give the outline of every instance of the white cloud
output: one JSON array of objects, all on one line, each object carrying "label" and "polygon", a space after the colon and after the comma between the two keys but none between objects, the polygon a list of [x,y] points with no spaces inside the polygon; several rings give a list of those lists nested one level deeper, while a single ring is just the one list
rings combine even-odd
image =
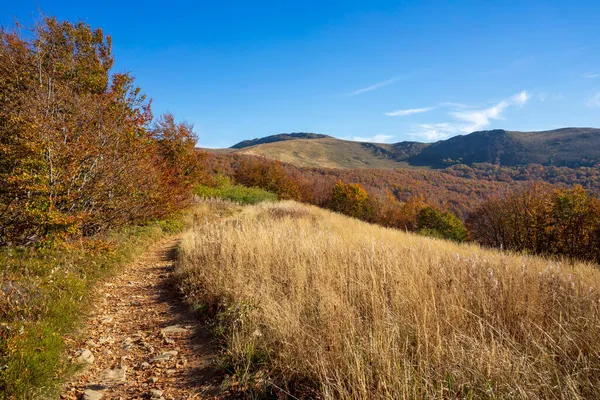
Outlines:
[{"label": "white cloud", "polygon": [[417,133],[410,134],[410,136],[419,137],[424,139],[427,141],[436,141],[446,139],[461,132],[456,125],[449,123],[436,123],[434,124],[421,124],[418,126],[419,132]]},{"label": "white cloud", "polygon": [[422,107],[424,108],[404,109],[384,113],[384,115],[389,116],[406,116],[414,114],[427,112],[432,110],[436,108],[437,107]]},{"label": "white cloud", "polygon": [[395,136],[391,135],[383,134],[377,134],[371,137],[363,137],[357,136],[349,137],[345,138],[348,140],[362,142],[386,143],[390,143],[391,141]]},{"label": "white cloud", "polygon": [[461,127],[461,131],[467,133],[479,130],[489,125],[491,119],[499,120],[503,119],[502,114],[508,107],[515,106],[523,106],[528,100],[530,96],[525,90],[507,99],[503,100],[497,104],[489,108],[480,110],[454,112],[448,113],[457,120],[467,123]]},{"label": "white cloud", "polygon": [[529,100],[530,96],[526,91],[523,91],[518,94],[514,95],[511,99],[513,104],[515,104],[519,106],[522,106]]},{"label": "white cloud", "polygon": [[584,78],[588,79],[592,79],[596,78],[600,76],[600,74],[596,73],[586,73],[585,75],[584,73]]},{"label": "white cloud", "polygon": [[600,108],[600,92],[598,92],[593,95],[589,97],[586,103],[587,106],[591,108]]},{"label": "white cloud", "polygon": [[358,89],[349,94],[353,96],[359,95],[387,86],[396,82],[402,78],[403,77],[395,77],[381,82],[379,82],[370,86]]},{"label": "white cloud", "polygon": [[[417,133],[412,134],[412,136],[417,136],[429,141],[435,141],[443,139],[462,133],[469,133],[480,130],[490,125],[491,120],[502,120],[504,111],[510,107],[516,106],[521,107],[527,103],[531,96],[528,92],[522,91],[488,108],[482,109],[468,109],[457,107],[457,103],[443,103],[460,109],[457,111],[452,111],[447,114],[454,119],[454,122],[450,122],[430,124],[419,124]],[[597,96],[598,105],[600,108],[600,92]]]}]

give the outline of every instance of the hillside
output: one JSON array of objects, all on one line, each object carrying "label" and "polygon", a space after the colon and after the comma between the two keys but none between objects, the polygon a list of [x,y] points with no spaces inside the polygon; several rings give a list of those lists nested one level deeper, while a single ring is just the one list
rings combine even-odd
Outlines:
[{"label": "hillside", "polygon": [[226,150],[214,150],[242,154],[257,155],[301,166],[339,168],[370,168],[385,169],[415,167],[427,167],[440,168],[456,164],[490,163],[505,166],[519,166],[531,164],[574,167],[591,166],[600,162],[600,129],[588,128],[564,128],[550,131],[523,132],[500,130],[480,131],[454,137],[431,144],[416,142],[401,142],[393,144],[358,142],[337,139],[326,135],[299,133],[275,135],[241,142]]},{"label": "hillside", "polygon": [[408,158],[419,153],[427,144],[412,142],[404,142],[396,144],[382,144],[341,140],[332,137],[318,138],[305,138],[291,140],[287,138],[280,141],[270,141],[272,137],[267,137],[265,143],[242,148],[233,152],[240,154],[256,155],[305,167],[348,168],[367,168],[386,169],[410,167],[407,162]]},{"label": "hillside", "polygon": [[590,166],[600,161],[600,129],[586,128],[564,128],[550,131],[530,132],[522,132],[499,130],[481,131],[462,136],[456,136],[446,140],[435,143],[425,148],[418,154],[409,159],[410,164],[440,167],[459,161],[468,165],[475,163],[491,163],[506,166],[512,166],[532,164],[575,167],[584,166]]},{"label": "hillside", "polygon": [[295,398],[350,399],[419,398],[599,398],[600,377],[596,372],[600,366],[600,271],[590,265],[574,263],[563,269],[555,262],[539,257],[513,254],[423,237],[366,223],[334,213],[292,202],[273,203],[244,207],[217,201],[200,203],[197,213],[205,223],[185,235],[180,248],[177,274],[182,289],[197,309],[221,311],[217,319],[227,363],[241,382],[253,382],[246,386],[248,398],[267,397],[272,388],[284,388]]},{"label": "hillside", "polygon": [[274,135],[269,136],[262,138],[257,138],[250,140],[245,140],[238,143],[230,147],[236,149],[240,149],[248,147],[257,145],[290,140],[299,139],[315,139],[330,138],[330,136],[321,134],[309,133],[299,132],[301,133],[291,133],[287,134],[285,133]]}]

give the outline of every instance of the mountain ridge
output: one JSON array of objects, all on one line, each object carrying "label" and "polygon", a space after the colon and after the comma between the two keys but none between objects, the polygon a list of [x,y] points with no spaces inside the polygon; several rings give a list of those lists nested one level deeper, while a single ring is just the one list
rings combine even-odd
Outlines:
[{"label": "mountain ridge", "polygon": [[594,128],[567,127],[552,130],[528,132],[499,129],[478,131],[431,143],[412,141],[389,143],[358,142],[334,138],[328,135],[312,133],[284,133],[240,142],[228,149],[228,152],[261,156],[303,166],[342,168],[441,168],[456,164],[490,163],[505,166],[519,166],[531,164],[574,167],[591,166],[600,163],[600,129]]}]

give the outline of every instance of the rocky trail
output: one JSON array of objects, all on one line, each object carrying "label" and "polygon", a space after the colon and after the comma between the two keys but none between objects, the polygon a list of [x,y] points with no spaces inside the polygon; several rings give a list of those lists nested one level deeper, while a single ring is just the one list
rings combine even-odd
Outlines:
[{"label": "rocky trail", "polygon": [[174,238],[159,244],[100,287],[95,294],[97,300],[80,341],[72,343],[74,360],[86,366],[64,388],[60,398],[93,400],[104,399],[211,399],[227,397],[219,390],[224,376],[214,365],[217,350],[206,329],[190,311],[180,298],[173,277],[178,239]]}]

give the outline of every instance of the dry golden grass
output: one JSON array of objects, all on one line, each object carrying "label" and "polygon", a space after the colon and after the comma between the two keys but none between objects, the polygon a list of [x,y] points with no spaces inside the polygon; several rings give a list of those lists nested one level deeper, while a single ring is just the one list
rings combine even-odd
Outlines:
[{"label": "dry golden grass", "polygon": [[[220,306],[221,317],[229,322],[226,336],[228,353],[242,373],[262,369],[271,381],[303,395],[332,399],[415,398],[600,398],[600,271],[590,265],[561,263],[541,258],[509,254],[436,240],[368,224],[316,208],[288,202],[247,207],[227,218],[199,221],[182,243],[180,272],[183,288],[197,301]],[[213,216],[213,205],[204,202],[197,214]]]}]

